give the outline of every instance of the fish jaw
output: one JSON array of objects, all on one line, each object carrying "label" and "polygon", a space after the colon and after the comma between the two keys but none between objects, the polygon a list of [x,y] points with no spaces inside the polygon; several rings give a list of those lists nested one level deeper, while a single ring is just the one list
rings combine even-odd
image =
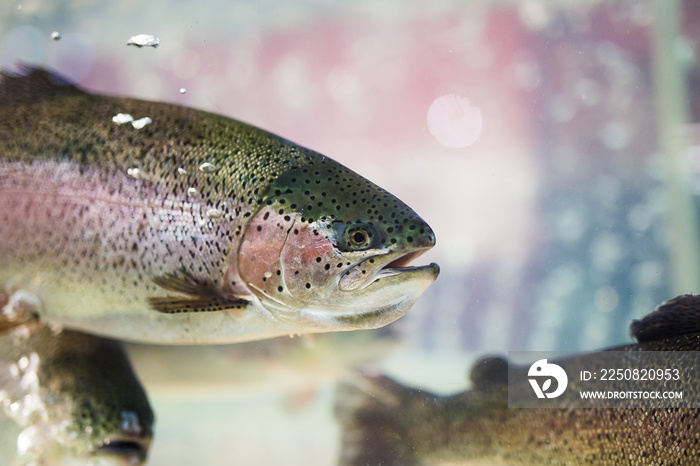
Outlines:
[{"label": "fish jaw", "polygon": [[393,322],[403,316],[414,304],[421,295],[435,280],[439,273],[439,267],[435,262],[428,265],[397,269],[392,269],[384,275],[374,278],[371,283],[357,290],[347,292],[347,300],[341,310],[337,309],[309,308],[302,313],[307,319],[332,328],[344,327],[349,330],[356,329],[370,329],[379,328]]},{"label": "fish jaw", "polygon": [[134,411],[128,410],[122,410],[119,417],[121,422],[109,434],[102,436],[91,452],[92,457],[97,458],[106,464],[125,465],[142,465],[146,461],[152,438],[152,418],[146,419]]},{"label": "fish jaw", "polygon": [[419,266],[410,266],[411,262],[432,247],[434,239],[431,244],[419,244],[410,248],[401,248],[395,251],[369,255],[346,268],[333,283],[335,290],[333,298],[323,300],[334,304],[333,308],[325,307],[321,301],[308,306],[302,313],[309,320],[332,327],[346,327],[350,329],[370,329],[382,327],[402,317],[414,304],[421,295],[439,276],[439,266],[435,263]]},{"label": "fish jaw", "polygon": [[120,466],[139,466],[144,464],[147,458],[151,440],[151,436],[126,436],[122,434],[117,434],[107,438],[94,449],[91,455],[92,458],[98,460],[97,464]]},{"label": "fish jaw", "polygon": [[[424,248],[406,251],[402,250],[380,255],[372,256],[363,260],[357,264],[352,266],[345,270],[339,281],[338,286],[340,290],[349,292],[361,290],[381,279],[397,275],[403,274],[409,271],[414,271],[414,267],[409,266],[410,262],[421,255],[428,250],[431,246]],[[430,264],[430,266],[423,266],[426,267],[437,266],[437,264]]]},{"label": "fish jaw", "polygon": [[30,426],[23,431],[25,443],[30,436],[38,437],[33,440],[44,445],[42,450],[28,452],[21,456],[23,461],[37,458],[40,464],[55,464],[79,466],[140,466],[146,463],[148,449],[150,445],[150,439],[136,438],[109,437],[102,441],[96,443],[94,447],[86,449],[78,439],[60,441],[51,439],[50,431],[41,434],[42,440],[35,432],[34,426]]},{"label": "fish jaw", "polygon": [[110,434],[103,432],[98,428],[90,428],[89,433],[85,430],[73,430],[70,422],[59,423],[51,418],[46,421],[34,422],[23,429],[17,438],[18,457],[28,461],[38,460],[40,464],[52,464],[106,466],[139,466],[146,463],[152,437],[150,431],[139,434],[128,433],[120,429]]}]

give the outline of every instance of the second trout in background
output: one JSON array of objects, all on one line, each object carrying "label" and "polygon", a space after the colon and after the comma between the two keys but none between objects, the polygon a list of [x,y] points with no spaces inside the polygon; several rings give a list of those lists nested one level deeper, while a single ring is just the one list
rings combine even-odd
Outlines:
[{"label": "second trout in background", "polygon": [[[627,408],[508,408],[508,364],[502,358],[485,358],[475,364],[471,372],[472,388],[464,393],[443,397],[401,385],[385,376],[364,376],[340,385],[337,392],[336,413],[343,429],[340,465],[346,466],[376,465],[393,466],[434,465],[514,465],[594,465],[609,466],[626,465],[699,464],[700,448],[700,410],[688,408],[665,409]],[[632,325],[633,335],[640,343],[612,349],[619,351],[700,351],[700,296],[685,295],[664,303],[653,313]],[[699,380],[682,380],[677,388],[690,388],[695,394],[700,384]]]},{"label": "second trout in background", "polygon": [[93,466],[136,466],[145,462],[151,441],[154,417],[144,390],[133,371],[121,343],[93,336],[67,331],[58,333],[36,321],[29,321],[0,334],[0,464],[18,466],[88,465]]}]

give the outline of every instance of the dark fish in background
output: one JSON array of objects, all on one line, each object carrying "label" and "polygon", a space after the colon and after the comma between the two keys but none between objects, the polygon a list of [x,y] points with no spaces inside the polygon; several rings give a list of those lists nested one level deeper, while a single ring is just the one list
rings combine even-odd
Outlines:
[{"label": "dark fish in background", "polygon": [[329,158],[247,124],[206,112],[167,104],[88,94],[47,71],[36,69],[21,77],[0,76],[0,263],[0,284],[36,297],[36,313],[47,323],[127,340],[157,343],[229,343],[284,335],[381,327],[401,317],[438,275],[438,264],[410,267],[410,262],[435,244],[433,231],[415,212],[391,194]]},{"label": "dark fish in background", "polygon": [[[700,464],[700,410],[687,408],[570,408],[566,409],[546,408],[522,409],[508,408],[508,363],[500,357],[487,357],[476,363],[471,372],[472,389],[456,395],[443,397],[404,386],[384,376],[364,376],[340,384],[337,391],[336,414],[343,428],[340,464],[346,466],[373,465],[435,465],[439,464],[500,465],[575,465]],[[668,301],[644,318],[632,323],[632,333],[639,343],[611,349],[617,351],[700,351],[700,296],[686,295]],[[698,380],[681,380],[677,389],[690,388],[697,392]]]},{"label": "dark fish in background", "polygon": [[88,465],[103,466],[114,465],[133,466],[143,464],[146,459],[151,440],[154,417],[146,395],[129,362],[121,344],[115,341],[68,331],[57,332],[36,321],[26,321],[0,334],[0,465]]}]

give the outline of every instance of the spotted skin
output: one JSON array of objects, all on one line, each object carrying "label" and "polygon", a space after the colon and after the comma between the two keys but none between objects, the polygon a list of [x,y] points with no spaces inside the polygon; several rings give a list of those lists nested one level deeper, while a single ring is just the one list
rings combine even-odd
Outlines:
[{"label": "spotted skin", "polygon": [[[645,408],[508,408],[508,370],[506,360],[489,356],[477,362],[471,370],[472,389],[446,398],[405,386],[387,377],[366,375],[340,385],[337,394],[336,414],[343,430],[339,465],[347,466],[374,465],[399,466],[449,464],[454,465],[508,465],[512,466],[549,465],[571,466],[584,465],[614,466],[621,465],[700,465],[700,410],[688,408],[649,409]],[[686,333],[686,329],[696,329],[700,320],[700,301],[697,296],[685,295],[665,303],[655,312],[633,325],[633,335],[640,343],[613,349],[617,351],[700,351],[700,333]],[[699,381],[693,378],[683,378],[673,389],[696,393]],[[637,333],[646,328],[654,329],[655,340],[649,332]],[[510,389],[530,390],[525,382],[523,387]],[[591,369],[590,361],[580,369]],[[578,382],[569,379],[570,387]]]},{"label": "spotted skin", "polygon": [[[5,221],[0,222],[0,285],[34,293],[42,303],[37,312],[47,322],[104,335],[145,342],[164,343],[234,342],[288,334],[380,327],[402,316],[437,276],[438,266],[407,267],[409,261],[435,244],[433,231],[414,211],[386,191],[329,158],[261,130],[229,118],[179,106],[88,94],[64,83],[41,69],[20,78],[2,77],[0,83],[0,214]],[[139,130],[129,123],[118,124],[112,120],[119,112],[139,119],[147,116],[153,121]]]},{"label": "spotted skin", "polygon": [[[114,341],[70,331],[57,332],[35,320],[29,319],[0,334],[0,459],[0,463],[14,466],[67,464],[140,465],[145,461],[153,434],[154,416],[145,393],[132,369],[122,345]],[[0,307],[7,303],[0,292]]]}]

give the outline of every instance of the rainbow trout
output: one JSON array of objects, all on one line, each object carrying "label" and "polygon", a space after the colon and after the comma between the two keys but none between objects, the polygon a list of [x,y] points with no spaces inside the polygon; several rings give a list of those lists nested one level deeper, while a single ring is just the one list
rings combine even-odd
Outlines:
[{"label": "rainbow trout", "polygon": [[[340,464],[345,466],[374,465],[563,465],[635,465],[700,464],[700,409],[592,408],[534,408],[522,409],[508,408],[508,364],[502,357],[487,357],[476,363],[471,372],[472,390],[451,396],[443,397],[404,386],[386,377],[364,375],[353,381],[341,383],[337,391],[336,414],[343,428]],[[611,349],[615,351],[700,351],[700,296],[685,295],[664,303],[655,312],[632,324],[632,333],[639,343]],[[688,380],[674,388],[697,388],[699,380]]]},{"label": "rainbow trout", "polygon": [[245,341],[282,335],[382,327],[403,315],[438,275],[438,264],[411,267],[410,262],[435,244],[433,231],[417,214],[396,197],[333,160],[254,127],[216,114],[167,104],[89,94],[42,70],[34,70],[22,77],[1,76],[0,87],[0,282],[25,303],[33,303],[40,318],[47,323],[127,340],[158,343],[219,343]]},{"label": "rainbow trout", "polygon": [[0,464],[43,466],[64,464],[101,466],[114,465],[135,466],[145,461],[152,435],[153,414],[145,393],[131,367],[120,343],[94,336],[67,331],[56,333],[47,326],[35,321],[28,321],[13,328],[0,336]]}]

